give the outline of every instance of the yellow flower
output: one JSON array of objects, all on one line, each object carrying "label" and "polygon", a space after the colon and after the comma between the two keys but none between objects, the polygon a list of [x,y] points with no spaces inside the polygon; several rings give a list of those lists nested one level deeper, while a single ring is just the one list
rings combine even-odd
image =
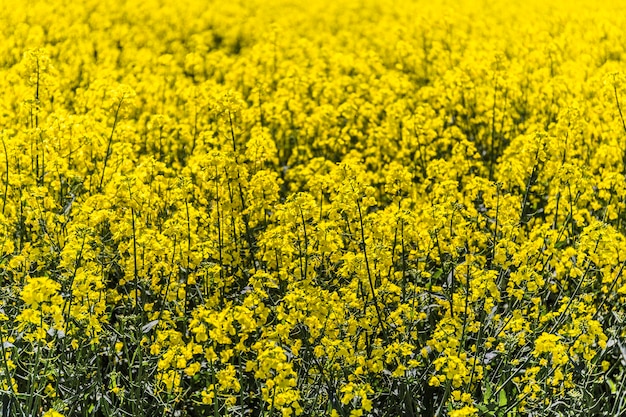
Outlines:
[{"label": "yellow flower", "polygon": [[192,376],[197,374],[201,369],[201,364],[196,362],[195,362],[186,367],[185,370],[185,374],[189,376]]},{"label": "yellow flower", "polygon": [[463,408],[456,410],[454,410],[450,411],[450,417],[469,417],[478,416],[478,410],[476,407],[470,406],[464,406]]},{"label": "yellow flower", "polygon": [[65,417],[64,415],[53,409],[50,409],[44,413],[42,417]]}]

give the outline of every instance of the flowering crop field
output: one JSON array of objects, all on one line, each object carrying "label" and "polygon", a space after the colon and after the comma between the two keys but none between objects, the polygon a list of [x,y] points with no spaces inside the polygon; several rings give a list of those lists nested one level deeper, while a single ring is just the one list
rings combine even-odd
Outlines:
[{"label": "flowering crop field", "polygon": [[617,416],[626,413],[626,38],[626,5],[621,1],[588,2],[576,0],[510,2],[502,0],[320,0],[180,1],[151,0],[0,0],[0,331],[0,407],[2,416],[268,416]]}]

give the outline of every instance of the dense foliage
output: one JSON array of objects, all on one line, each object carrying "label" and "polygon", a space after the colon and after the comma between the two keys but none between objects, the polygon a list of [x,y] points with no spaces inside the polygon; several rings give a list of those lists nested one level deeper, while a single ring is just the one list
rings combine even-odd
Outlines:
[{"label": "dense foliage", "polygon": [[104,0],[0,1],[0,127],[0,382],[2,415],[29,416],[414,416],[621,415],[626,407],[626,234],[626,74],[626,12],[619,2],[521,2],[464,0],[228,1]]}]

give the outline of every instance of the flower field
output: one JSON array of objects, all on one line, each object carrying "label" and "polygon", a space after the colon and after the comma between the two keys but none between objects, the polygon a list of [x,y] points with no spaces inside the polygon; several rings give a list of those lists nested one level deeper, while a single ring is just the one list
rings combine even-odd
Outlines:
[{"label": "flower field", "polygon": [[571,0],[521,2],[465,0],[228,1],[166,0],[0,0],[0,281],[0,416],[157,416],[376,416],[617,416],[626,413],[626,7],[618,0],[597,3]]}]

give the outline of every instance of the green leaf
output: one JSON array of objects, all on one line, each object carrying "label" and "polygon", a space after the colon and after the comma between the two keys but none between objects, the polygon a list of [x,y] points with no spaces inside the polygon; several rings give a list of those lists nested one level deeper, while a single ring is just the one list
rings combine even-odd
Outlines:
[{"label": "green leaf", "polygon": [[433,275],[432,274],[432,279],[436,281],[437,280],[443,275],[443,270],[441,269],[437,269]]},{"label": "green leaf", "polygon": [[506,394],[504,389],[502,390],[501,390],[499,394],[499,398],[498,402],[499,406],[503,407],[507,405],[508,401],[507,400]]},{"label": "green leaf", "polygon": [[486,384],[486,387],[484,395],[484,401],[487,402],[488,402],[492,395],[492,393],[491,384]]},{"label": "green leaf", "polygon": [[557,249],[561,249],[567,246],[568,244],[568,240],[562,240],[555,243],[554,246]]},{"label": "green leaf", "polygon": [[618,390],[617,385],[612,379],[607,377],[606,380],[609,386],[611,394],[616,394],[616,393]]},{"label": "green leaf", "polygon": [[480,404],[476,406],[479,410],[481,416],[490,417],[495,417],[495,412],[492,407],[488,406],[484,404]]}]

